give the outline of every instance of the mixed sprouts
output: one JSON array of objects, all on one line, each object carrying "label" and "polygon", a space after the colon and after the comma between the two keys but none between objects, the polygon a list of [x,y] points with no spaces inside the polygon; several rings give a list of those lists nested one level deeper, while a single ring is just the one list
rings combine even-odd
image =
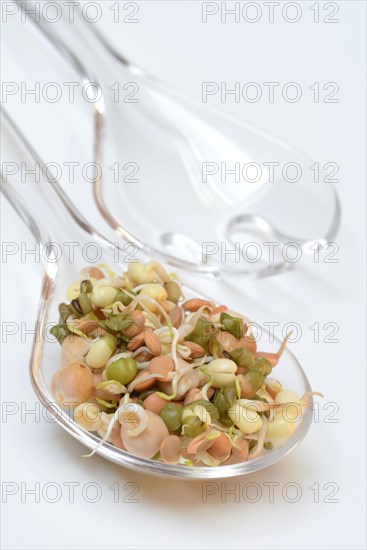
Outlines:
[{"label": "mixed sprouts", "polygon": [[258,351],[248,319],[224,306],[199,298],[185,300],[180,282],[175,275],[169,275],[159,262],[141,263],[130,263],[128,270],[119,277],[104,266],[83,269],[80,280],[72,284],[67,291],[68,303],[59,304],[60,320],[51,330],[61,345],[61,368],[53,375],[52,392],[61,406],[72,408],[75,421],[84,429],[98,434],[101,440],[89,456],[103,443],[107,442],[134,455],[167,463],[194,466],[214,466],[237,463],[253,459],[280,445],[293,434],[312,394],[308,393],[299,398],[292,390],[284,389],[279,381],[271,377],[272,371],[280,359],[286,344],[286,338],[276,354]]}]

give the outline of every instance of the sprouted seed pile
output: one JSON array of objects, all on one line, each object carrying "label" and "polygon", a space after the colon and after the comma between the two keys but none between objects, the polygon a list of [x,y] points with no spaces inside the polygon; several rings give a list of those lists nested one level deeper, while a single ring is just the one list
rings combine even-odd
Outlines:
[{"label": "sprouted seed pile", "polygon": [[101,440],[89,456],[93,455],[100,445],[107,442],[134,455],[167,463],[191,466],[215,466],[238,463],[256,458],[280,445],[293,434],[313,392],[300,397],[271,376],[286,346],[286,338],[276,353],[259,352],[248,319],[222,305],[198,298],[185,300],[181,284],[176,276],[167,272],[159,262],[141,263],[130,263],[127,272],[118,277],[105,266],[84,268],[81,278],[70,286],[67,292],[68,303],[59,304],[59,323],[51,328],[51,332],[61,344],[61,368],[53,375],[52,392],[61,406],[72,408],[75,422],[84,429],[98,434]]}]

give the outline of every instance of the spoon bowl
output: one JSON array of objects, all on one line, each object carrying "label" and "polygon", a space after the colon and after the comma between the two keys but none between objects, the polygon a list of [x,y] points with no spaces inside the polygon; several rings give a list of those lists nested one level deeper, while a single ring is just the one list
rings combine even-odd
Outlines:
[{"label": "spoon bowl", "polygon": [[[72,282],[79,279],[81,268],[103,263],[119,274],[128,267],[125,261],[116,256],[116,247],[96,231],[81,215],[54,181],[41,185],[34,180],[34,175],[30,174],[27,181],[29,193],[21,195],[16,189],[20,191],[21,187],[15,176],[2,178],[2,191],[33,234],[41,250],[44,261],[44,274],[35,334],[29,369],[31,383],[38,398],[63,429],[90,450],[95,449],[101,438],[86,431],[75,422],[69,411],[60,408],[51,392],[51,379],[60,366],[60,345],[49,333],[49,328],[58,321],[58,304],[65,299],[65,291]],[[103,457],[124,467],[152,475],[182,479],[217,479],[247,474],[266,468],[278,462],[298,446],[305,436],[312,421],[312,399],[294,433],[282,446],[250,461],[237,464],[214,467],[194,467],[167,464],[135,456],[108,443],[99,446],[97,453]],[[285,388],[289,387],[300,395],[311,391],[311,386],[298,360],[286,349],[275,373]],[[3,128],[9,135],[12,151],[16,150],[18,159],[37,161],[44,167],[43,162],[8,116],[3,112]],[[272,351],[281,342],[262,329],[260,343],[262,351]],[[184,285],[185,298],[197,297],[208,298]],[[68,248],[65,244],[74,243],[72,259],[66,256]],[[140,259],[147,261],[149,258],[142,256],[140,251]],[[49,243],[57,244],[57,248],[50,247]],[[92,261],[91,254],[93,248],[94,254]]]},{"label": "spoon bowl", "polygon": [[[295,266],[280,253],[274,260],[269,253],[269,243],[276,243],[279,251],[292,242],[306,253],[334,239],[340,223],[340,207],[333,184],[313,182],[312,160],[296,148],[199,101],[191,99],[137,66],[113,48],[95,25],[88,24],[77,7],[73,24],[63,19],[53,26],[41,17],[37,25],[61,54],[73,64],[81,82],[93,82],[97,89],[97,99],[93,105],[94,127],[94,161],[102,170],[94,182],[94,198],[101,214],[118,235],[133,243],[148,254],[180,268],[217,277],[235,275],[258,277],[270,276]],[[256,262],[247,253],[248,245],[255,243],[257,251]],[[22,9],[26,9],[27,2],[17,0]]]}]

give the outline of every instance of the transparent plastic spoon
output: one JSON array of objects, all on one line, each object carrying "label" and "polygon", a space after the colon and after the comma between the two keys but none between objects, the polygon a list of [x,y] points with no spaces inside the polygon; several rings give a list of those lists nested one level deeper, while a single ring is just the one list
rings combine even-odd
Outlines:
[{"label": "transparent plastic spoon", "polygon": [[[102,167],[102,174],[110,173],[113,166],[131,167],[130,182],[114,181],[114,177],[101,177],[94,181],[94,197],[101,213],[110,225],[119,235],[155,256],[184,269],[216,276],[234,274],[258,277],[272,275],[293,267],[280,255],[272,260],[269,253],[269,242],[281,247],[293,242],[307,252],[314,243],[321,247],[335,238],[340,222],[340,207],[334,187],[330,184],[316,184],[308,178],[293,184],[279,176],[272,182],[271,168],[263,164],[275,161],[282,166],[290,162],[308,168],[313,162],[293,147],[179,93],[132,63],[113,48],[94,25],[87,24],[77,6],[75,22],[71,23],[64,18],[56,24],[50,24],[40,16],[39,27],[58,50],[72,62],[82,82],[96,82],[99,99],[94,103],[95,133],[94,161]],[[232,169],[236,162],[242,167],[252,165],[261,166],[261,178],[251,182],[222,181],[224,172],[206,173],[207,162]],[[253,260],[247,253],[249,243],[254,243],[257,259]],[[17,1],[23,10],[32,3]]]},{"label": "transparent plastic spoon", "polygon": [[[70,203],[52,185],[36,183],[33,174],[29,174],[26,184],[28,192],[24,193],[24,183],[19,180],[19,176],[2,177],[1,190],[30,230],[39,244],[44,264],[44,271],[42,288],[30,363],[30,376],[33,388],[41,402],[67,432],[89,449],[95,449],[100,439],[76,424],[71,415],[56,404],[50,390],[52,376],[57,369],[60,362],[60,346],[49,334],[48,330],[58,319],[57,304],[64,300],[65,290],[72,282],[80,277],[80,269],[86,266],[88,262],[83,251],[92,244],[102,252],[99,261],[110,265],[115,271],[121,273],[124,263],[116,260],[116,250],[109,241],[100,236]],[[153,475],[173,477],[180,479],[209,479],[230,477],[254,472],[276,463],[296,447],[304,439],[312,420],[312,413],[308,407],[292,437],[281,447],[260,457],[244,463],[218,467],[198,467],[192,468],[181,465],[164,464],[157,461],[140,458],[119,449],[108,443],[101,445],[96,452],[103,457],[125,467]],[[7,150],[3,157],[9,160],[36,161],[43,165],[42,161],[8,116],[2,113],[3,140]],[[278,375],[288,387],[292,387],[300,395],[311,390],[310,385],[298,361],[290,351],[286,349],[278,369]],[[49,242],[55,243],[65,252],[65,243],[74,242],[73,259],[60,257],[49,248]],[[280,342],[264,330],[261,345],[263,350],[272,349]],[[186,297],[199,296],[188,288],[184,287]]]}]

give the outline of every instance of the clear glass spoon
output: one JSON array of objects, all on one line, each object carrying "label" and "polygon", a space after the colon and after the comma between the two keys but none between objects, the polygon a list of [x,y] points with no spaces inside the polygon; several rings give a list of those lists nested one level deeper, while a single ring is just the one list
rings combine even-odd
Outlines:
[{"label": "clear glass spoon", "polygon": [[[335,189],[332,184],[319,184],[311,181],[311,173],[300,181],[293,183],[271,173],[272,169],[263,164],[275,161],[282,166],[291,162],[308,168],[313,162],[293,147],[178,92],[129,61],[111,46],[95,25],[88,24],[76,6],[76,19],[72,24],[64,18],[52,25],[41,17],[37,24],[59,52],[70,60],[83,82],[96,82],[98,100],[94,104],[94,159],[110,177],[102,176],[94,181],[94,196],[102,216],[119,235],[148,253],[184,269],[216,276],[233,274],[259,277],[273,275],[294,266],[281,257],[270,260],[269,243],[277,243],[281,247],[289,243],[295,243],[306,252],[315,244],[321,247],[335,238],[340,222],[340,207]],[[223,180],[223,169],[208,168],[208,163],[229,168],[238,163],[242,167],[261,166],[261,177],[246,181]],[[130,180],[123,183],[110,174],[113,166],[121,168],[130,166]],[[253,262],[247,253],[249,243],[255,243],[258,260]],[[17,1],[23,10],[32,3]]]},{"label": "clear glass spoon", "polygon": [[[34,174],[29,173],[26,183],[26,193],[18,175],[2,175],[1,190],[30,230],[39,245],[44,264],[44,274],[29,371],[33,388],[41,402],[67,432],[89,449],[95,449],[100,439],[76,424],[71,414],[58,406],[50,390],[52,377],[60,363],[60,348],[58,342],[48,334],[49,329],[58,319],[58,304],[64,300],[65,290],[71,282],[80,278],[80,270],[87,265],[95,266],[96,262],[106,264],[119,274],[126,265],[120,258],[115,246],[100,235],[50,179],[50,183],[37,183]],[[253,460],[239,464],[216,467],[194,467],[165,464],[157,461],[139,458],[106,442],[98,448],[97,453],[109,460],[128,468],[154,475],[187,479],[208,479],[229,477],[250,473],[267,467],[279,461],[301,442],[309,429],[312,419],[311,409],[307,408],[296,430],[283,446]],[[3,157],[10,161],[37,162],[44,166],[41,159],[10,118],[2,110],[3,148]],[[287,349],[277,369],[277,374],[287,387],[291,387],[300,395],[311,390],[308,380],[295,356]],[[263,351],[271,350],[281,342],[263,330],[261,344]],[[91,249],[100,251],[98,259],[89,260],[87,252]],[[199,294],[184,286],[185,295],[189,298]],[[73,243],[73,254],[70,258],[70,243]]]}]

